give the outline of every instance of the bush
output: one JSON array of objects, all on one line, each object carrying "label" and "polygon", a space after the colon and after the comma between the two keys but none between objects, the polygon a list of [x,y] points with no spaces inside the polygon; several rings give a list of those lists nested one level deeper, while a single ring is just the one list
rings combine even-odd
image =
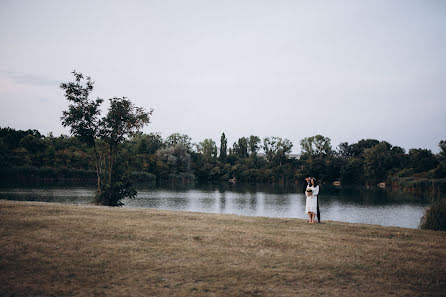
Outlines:
[{"label": "bush", "polygon": [[131,187],[131,183],[128,181],[124,181],[122,182],[118,182],[112,185],[105,186],[101,193],[98,193],[95,198],[95,203],[99,205],[112,206],[123,206],[121,200],[127,197],[132,198],[136,197],[137,192]]},{"label": "bush", "polygon": [[441,230],[446,230],[446,198],[444,199],[440,199],[434,200],[431,204],[425,211],[424,215],[421,220],[420,224],[422,229]]}]

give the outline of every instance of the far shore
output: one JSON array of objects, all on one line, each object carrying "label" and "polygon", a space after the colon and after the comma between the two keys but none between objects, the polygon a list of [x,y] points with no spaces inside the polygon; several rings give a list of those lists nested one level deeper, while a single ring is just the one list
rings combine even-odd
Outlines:
[{"label": "far shore", "polygon": [[389,227],[328,221],[323,224],[309,225],[305,220],[182,212],[147,209],[115,208],[87,205],[74,205],[39,202],[24,202],[0,200],[0,242],[2,249],[0,260],[0,296],[236,296],[421,296],[441,296],[446,294],[446,232]]}]

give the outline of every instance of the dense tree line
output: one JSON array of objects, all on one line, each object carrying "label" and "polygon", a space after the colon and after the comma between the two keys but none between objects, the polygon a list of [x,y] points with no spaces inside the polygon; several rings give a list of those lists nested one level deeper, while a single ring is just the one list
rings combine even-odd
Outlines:
[{"label": "dense tree line", "polygon": [[[434,154],[431,150],[418,148],[406,151],[385,141],[366,139],[350,144],[345,142],[333,149],[329,138],[319,135],[305,138],[300,141],[301,152],[300,156],[290,156],[293,144],[290,140],[277,137],[269,137],[262,139],[256,136],[242,137],[229,146],[225,133],[221,135],[218,145],[213,139],[207,139],[195,144],[189,136],[176,133],[164,138],[158,133],[136,133],[117,144],[114,165],[135,181],[227,181],[234,178],[239,182],[256,183],[293,183],[308,175],[315,176],[327,183],[340,180],[342,184],[373,185],[395,178],[410,177],[419,177],[438,179],[446,177],[446,141],[440,141],[440,153]],[[10,128],[0,128],[0,166],[3,172],[12,168],[34,168],[33,174],[59,168],[59,174],[69,175],[70,170],[94,173],[89,175],[81,174],[94,179],[95,161],[95,149],[76,137],[63,135],[56,137],[51,134],[44,136],[36,130],[21,131]],[[103,142],[98,141],[98,151],[107,146]]]}]

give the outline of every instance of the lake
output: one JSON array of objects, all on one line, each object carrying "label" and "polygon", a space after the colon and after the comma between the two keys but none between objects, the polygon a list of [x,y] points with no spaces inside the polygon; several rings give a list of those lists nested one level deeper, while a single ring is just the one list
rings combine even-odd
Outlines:
[{"label": "lake", "polygon": [[[224,184],[220,185],[206,184],[204,185],[182,186],[177,185],[165,186],[139,186],[137,198],[131,199],[123,199],[124,207],[141,208],[152,208],[177,211],[185,211],[270,217],[306,219],[305,211],[305,196],[300,191],[301,186],[265,185],[236,185]],[[321,221],[330,220],[356,223],[375,224],[387,226],[395,226],[411,228],[418,228],[420,220],[427,203],[425,199],[411,193],[393,192],[379,189],[369,190],[362,188],[352,188],[342,189],[321,187],[319,201],[321,212]],[[0,188],[0,199],[28,201],[36,201],[81,204],[91,204],[95,193],[95,187],[83,186],[54,185],[49,186],[10,188]]]}]

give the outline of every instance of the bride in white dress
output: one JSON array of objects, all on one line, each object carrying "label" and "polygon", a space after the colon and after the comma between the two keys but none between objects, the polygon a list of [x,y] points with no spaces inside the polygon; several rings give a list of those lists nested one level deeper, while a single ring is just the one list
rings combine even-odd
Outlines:
[{"label": "bride in white dress", "polygon": [[309,218],[308,224],[309,223],[313,224],[317,211],[317,197],[319,190],[319,186],[315,183],[315,179],[312,179],[311,186],[309,185],[307,186],[306,197],[306,204],[305,213],[308,214]]}]

